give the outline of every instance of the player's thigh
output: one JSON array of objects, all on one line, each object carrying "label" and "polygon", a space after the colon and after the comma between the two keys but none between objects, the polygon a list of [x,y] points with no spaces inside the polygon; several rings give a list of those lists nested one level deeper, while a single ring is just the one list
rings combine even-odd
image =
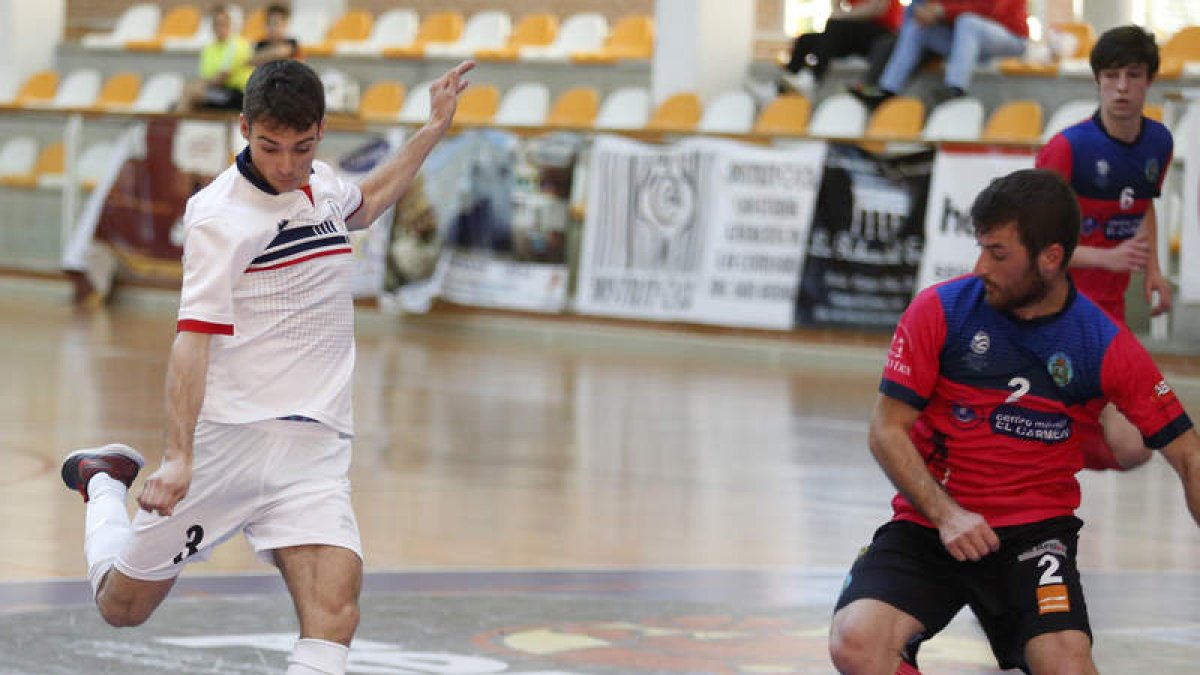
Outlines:
[{"label": "player's thigh", "polygon": [[886,643],[877,644],[875,648],[900,651],[913,638],[927,639],[943,629],[966,603],[966,597],[958,582],[957,562],[945,551],[936,530],[904,522],[891,522],[878,529],[871,544],[859,556],[850,570],[836,606],[834,621],[834,637],[858,641],[863,633],[887,639]]},{"label": "player's thigh", "polygon": [[1001,535],[1005,543],[994,564],[1004,566],[995,579],[984,579],[970,603],[982,625],[1000,665],[1005,668],[1020,667],[1026,659],[1028,645],[1041,636],[1073,633],[1083,636],[1090,651],[1091,633],[1086,604],[1076,563],[1078,530],[1082,523],[1076,517],[1060,517],[1020,527],[1019,534],[1009,542],[1007,533]]}]

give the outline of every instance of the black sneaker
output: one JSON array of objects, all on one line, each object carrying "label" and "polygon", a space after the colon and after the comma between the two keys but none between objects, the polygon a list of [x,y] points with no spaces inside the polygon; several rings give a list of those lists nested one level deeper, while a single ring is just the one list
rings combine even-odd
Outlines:
[{"label": "black sneaker", "polygon": [[866,106],[868,110],[873,110],[888,99],[895,95],[891,92],[873,85],[867,85],[860,83],[846,87],[847,91]]},{"label": "black sneaker", "polygon": [[144,459],[138,452],[123,444],[110,444],[102,447],[76,450],[65,457],[61,469],[61,476],[66,486],[81,493],[85,502],[89,501],[87,486],[91,478],[98,473],[105,473],[129,487],[145,463]]}]

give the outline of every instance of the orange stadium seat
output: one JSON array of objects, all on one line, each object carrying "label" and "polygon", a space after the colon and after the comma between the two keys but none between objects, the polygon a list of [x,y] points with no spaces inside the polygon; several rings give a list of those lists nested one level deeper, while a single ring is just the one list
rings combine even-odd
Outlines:
[{"label": "orange stadium seat", "polygon": [[35,162],[28,172],[22,175],[18,173],[13,173],[0,178],[0,183],[11,186],[26,188],[36,188],[42,176],[56,176],[60,178],[65,173],[64,148],[63,142],[59,141],[45,146],[39,153]]},{"label": "orange stadium seat", "polygon": [[1181,29],[1169,38],[1160,50],[1161,62],[1158,77],[1164,79],[1177,79],[1183,75],[1185,69],[1200,68],[1200,26],[1189,26]]},{"label": "orange stadium seat", "polygon": [[27,107],[47,106],[52,102],[57,92],[60,74],[53,70],[43,70],[33,74],[23,83],[14,99],[14,103],[18,106]]},{"label": "orange stadium seat", "polygon": [[369,12],[362,10],[348,10],[334,22],[327,32],[323,41],[317,44],[306,45],[304,49],[306,56],[329,56],[334,53],[336,44],[340,42],[363,42],[371,35],[374,19]]},{"label": "orange stadium seat", "polygon": [[516,24],[505,46],[498,49],[487,49],[476,52],[475,57],[482,60],[497,60],[510,61],[517,60],[521,48],[531,46],[536,47],[549,45],[553,42],[557,34],[559,24],[557,17],[548,13],[538,13],[525,16]]},{"label": "orange stadium seat", "polygon": [[698,95],[691,92],[683,92],[671,96],[656,107],[646,125],[646,129],[655,131],[674,132],[691,131],[695,129],[702,115],[702,107]]},{"label": "orange stadium seat", "polygon": [[459,100],[454,123],[462,123],[470,125],[480,125],[492,123],[498,108],[500,97],[499,90],[494,85],[476,84],[464,91]]},{"label": "orange stadium seat", "polygon": [[600,98],[598,91],[594,88],[585,86],[572,88],[564,92],[555,100],[547,117],[545,125],[551,127],[576,128],[589,128],[593,126],[598,113]]},{"label": "orange stadium seat", "polygon": [[359,112],[359,118],[369,122],[396,122],[404,101],[406,93],[404,85],[392,80],[382,80],[373,84],[364,92],[360,101]]},{"label": "orange stadium seat", "polygon": [[113,75],[106,80],[94,104],[95,109],[115,111],[130,109],[138,98],[143,80],[140,75],[130,72],[121,72]]},{"label": "orange stadium seat", "polygon": [[199,30],[202,18],[201,12],[195,5],[185,4],[173,8],[164,15],[157,28],[155,36],[149,39],[141,40],[133,40],[125,42],[124,49],[133,51],[161,51],[166,41],[173,38],[185,38],[193,35]]},{"label": "orange stadium seat", "polygon": [[806,97],[799,94],[785,94],[774,99],[763,108],[755,124],[754,132],[762,134],[801,135],[806,132],[811,112],[811,101]]},{"label": "orange stadium seat", "polygon": [[248,14],[245,18],[242,30],[242,36],[253,45],[266,37],[266,13],[264,7],[259,7]]},{"label": "orange stadium seat", "polygon": [[648,59],[652,57],[655,37],[654,21],[652,17],[638,14],[627,16],[619,20],[613,27],[600,50],[592,52],[578,52],[571,55],[572,60],[579,63],[610,63],[623,59]]},{"label": "orange stadium seat", "polygon": [[465,22],[463,14],[457,11],[445,11],[431,14],[424,19],[418,29],[416,38],[411,46],[403,47],[384,48],[382,55],[389,58],[420,58],[424,56],[426,43],[452,43],[459,39],[463,33]]},{"label": "orange stadium seat", "polygon": [[980,136],[980,142],[991,142],[1034,143],[1039,142],[1043,124],[1043,111],[1041,105],[1032,100],[1014,100],[1003,104],[991,113]]},{"label": "orange stadium seat", "polygon": [[923,103],[918,98],[907,96],[895,96],[886,100],[870,115],[863,137],[873,140],[891,141],[896,140],[915,140],[919,138],[922,129],[925,112]]}]

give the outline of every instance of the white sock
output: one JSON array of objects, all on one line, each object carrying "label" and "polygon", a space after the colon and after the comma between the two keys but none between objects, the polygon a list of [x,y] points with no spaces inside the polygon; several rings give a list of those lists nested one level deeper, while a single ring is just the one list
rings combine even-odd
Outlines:
[{"label": "white sock", "polygon": [[285,675],[345,675],[348,661],[349,647],[329,641],[313,638],[299,638],[288,659],[288,668]]},{"label": "white sock", "polygon": [[98,473],[90,479],[87,487],[89,498],[86,508],[84,548],[88,567],[88,574],[93,590],[93,598],[97,594],[100,583],[110,569],[132,535],[132,527],[126,508],[127,489],[124,484],[105,473]]}]

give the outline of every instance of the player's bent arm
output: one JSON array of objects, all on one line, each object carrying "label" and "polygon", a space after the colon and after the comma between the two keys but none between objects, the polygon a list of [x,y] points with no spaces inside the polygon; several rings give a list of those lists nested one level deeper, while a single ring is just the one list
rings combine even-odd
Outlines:
[{"label": "player's bent arm", "polygon": [[1179,476],[1183,486],[1186,500],[1189,510],[1195,521],[1200,525],[1200,434],[1193,428],[1185,432],[1161,449],[1162,454]]},{"label": "player's bent arm", "polygon": [[176,337],[170,354],[165,387],[166,411],[166,438],[162,465],[148,478],[138,501],[142,509],[169,516],[174,507],[187,493],[190,486],[193,455],[193,437],[199,413],[205,394],[211,334],[186,331],[181,331]]},{"label": "player's bent arm", "polygon": [[364,203],[347,225],[350,230],[366,228],[403,196],[429,154],[450,128],[456,109],[458,97],[468,84],[461,78],[475,66],[474,61],[465,61],[446,73],[430,86],[431,111],[429,121],[409,138],[400,152],[370,172],[359,185]]},{"label": "player's bent arm", "polygon": [[919,411],[903,401],[880,394],[870,425],[869,444],[873,455],[897,490],[938,529],[940,537],[948,552],[957,560],[978,560],[999,547],[999,539],[981,515],[965,510],[933,478],[909,435],[909,431],[919,415]]}]

